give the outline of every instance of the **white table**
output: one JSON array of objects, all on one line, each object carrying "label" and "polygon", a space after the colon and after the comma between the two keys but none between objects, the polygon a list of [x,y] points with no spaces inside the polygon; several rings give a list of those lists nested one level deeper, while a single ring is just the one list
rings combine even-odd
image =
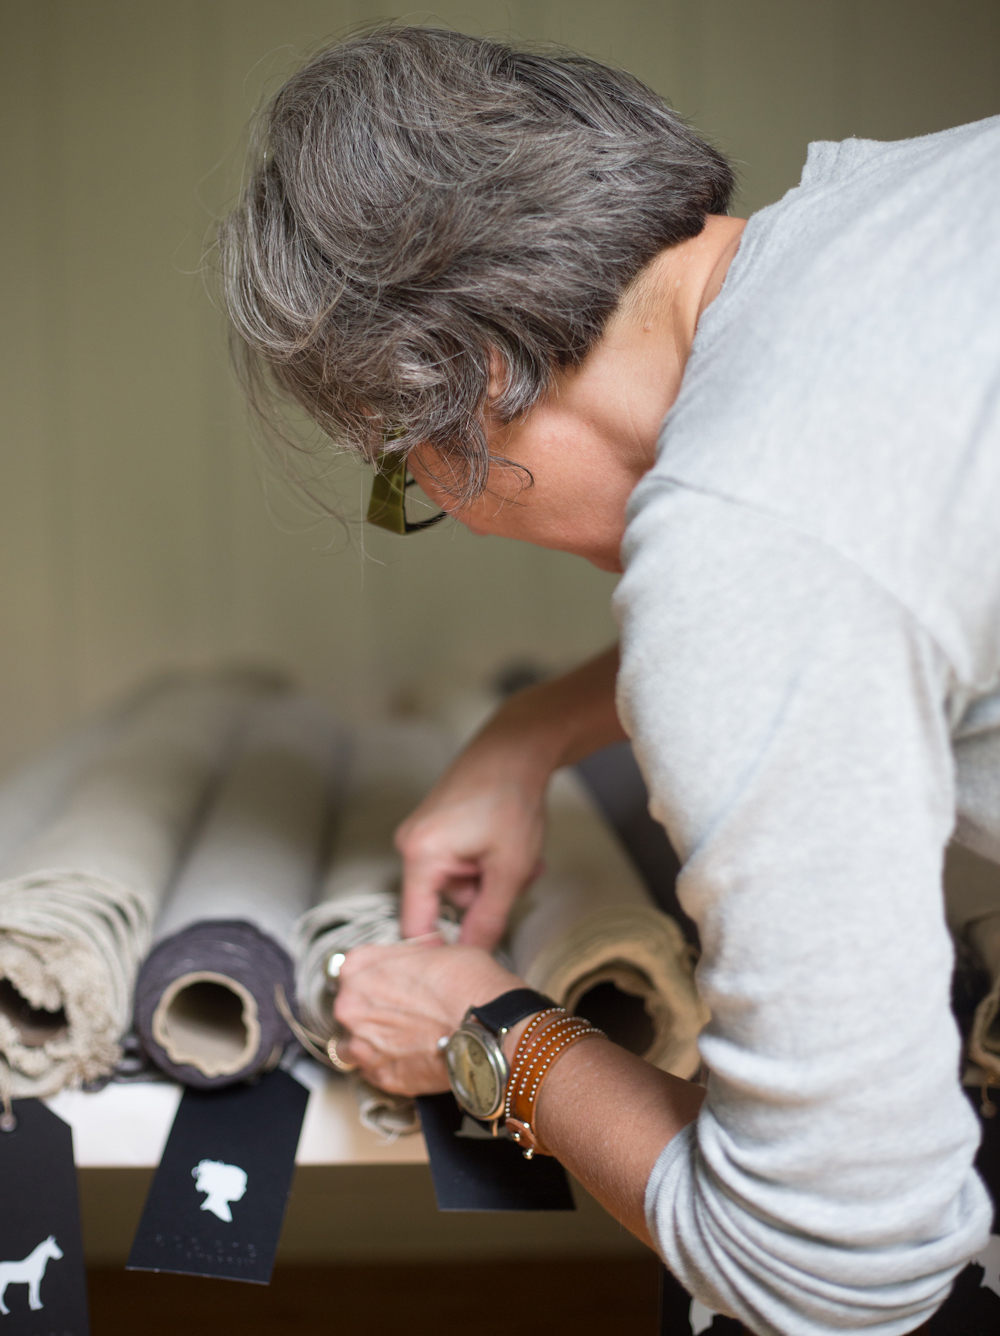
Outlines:
[{"label": "white table", "polygon": [[[183,1089],[174,1083],[109,1084],[100,1092],[65,1091],[47,1101],[48,1106],[73,1127],[75,1160],[79,1168],[146,1168],[158,1166]],[[360,1124],[354,1098],[345,1080],[308,1061],[297,1064],[293,1072],[311,1091],[296,1157],[298,1165],[416,1164],[428,1161],[423,1138],[418,1134],[386,1142]]]}]

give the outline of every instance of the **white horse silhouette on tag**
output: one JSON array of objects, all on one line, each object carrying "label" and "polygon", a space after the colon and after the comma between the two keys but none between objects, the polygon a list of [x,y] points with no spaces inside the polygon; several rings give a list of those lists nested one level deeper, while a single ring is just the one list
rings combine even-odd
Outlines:
[{"label": "white horse silhouette on tag", "polygon": [[196,1190],[208,1194],[200,1209],[210,1211],[225,1222],[232,1222],[230,1204],[241,1200],[245,1193],[248,1181],[246,1172],[241,1167],[211,1160],[202,1160],[191,1172],[195,1180]]},{"label": "white horse silhouette on tag", "polygon": [[10,1311],[4,1302],[7,1287],[12,1284],[27,1283],[29,1287],[29,1309],[38,1310],[43,1308],[40,1296],[40,1286],[49,1259],[61,1259],[64,1254],[57,1244],[54,1236],[50,1235],[33,1249],[23,1260],[0,1262],[0,1314],[7,1315]]}]

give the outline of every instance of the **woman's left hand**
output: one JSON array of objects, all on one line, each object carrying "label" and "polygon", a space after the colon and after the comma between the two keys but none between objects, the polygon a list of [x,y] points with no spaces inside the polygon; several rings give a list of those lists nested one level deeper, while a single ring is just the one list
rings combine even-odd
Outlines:
[{"label": "woman's left hand", "polygon": [[525,986],[522,980],[500,966],[486,951],[475,947],[404,943],[392,946],[367,946],[350,950],[341,968],[333,1016],[347,1034],[337,1045],[338,1055],[346,1062],[358,1064],[365,1079],[387,1091],[411,1095],[439,1092],[448,1089],[447,1071],[437,1041],[455,1030],[469,1007],[487,1003],[508,990]]}]

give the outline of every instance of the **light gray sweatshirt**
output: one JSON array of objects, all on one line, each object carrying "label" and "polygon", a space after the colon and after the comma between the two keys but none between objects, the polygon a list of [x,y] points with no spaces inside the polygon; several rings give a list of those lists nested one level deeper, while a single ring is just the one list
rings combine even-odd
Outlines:
[{"label": "light gray sweatshirt", "polygon": [[801,185],[750,221],[721,293],[702,316],[679,397],[664,424],[657,463],[633,494],[616,606],[624,637],[618,701],[651,789],[651,806],[685,861],[679,896],[702,933],[698,985],[713,1014],[701,1046],[711,1077],[701,1118],[664,1149],[647,1184],[647,1219],[667,1264],[700,1301],[762,1333],[807,1336],[858,1330],[888,1336],[911,1331],[942,1302],[956,1273],[986,1242],[993,1208],[972,1166],[979,1130],[958,1083],[959,1041],[948,1003],[952,950],[943,914],[942,855],[951,834],[1000,861],[1000,118],[912,141],[812,144]]}]

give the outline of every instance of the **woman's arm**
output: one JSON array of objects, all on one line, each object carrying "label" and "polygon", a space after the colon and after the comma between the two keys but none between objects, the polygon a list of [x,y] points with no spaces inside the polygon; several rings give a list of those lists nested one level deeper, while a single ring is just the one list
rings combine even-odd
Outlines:
[{"label": "woman's arm", "polygon": [[[645,1221],[644,1192],[652,1169],[665,1144],[696,1117],[705,1093],[700,1087],[666,1074],[604,1039],[592,1039],[571,1049],[549,1071],[535,1110],[541,1140],[607,1209],[644,1242],[652,1244]],[[467,1009],[525,984],[479,948],[403,944],[399,947],[363,947],[350,952],[342,968],[335,1015],[351,1038],[338,1044],[339,1055],[362,1066],[365,1077],[382,1088],[413,1094],[447,1090],[447,1072],[435,1041],[456,1029]],[[528,1019],[510,1030],[504,1046],[509,1061]]]},{"label": "woman's arm", "polygon": [[[605,1039],[591,1039],[572,1048],[549,1071],[536,1104],[537,1129],[542,1142],[612,1215],[650,1247],[657,1247],[647,1228],[644,1200],[646,1185],[659,1155],[673,1137],[696,1118],[706,1093],[702,1087],[667,1074]],[[509,1061],[528,1019],[509,1032],[504,1047]]]},{"label": "woman's arm", "polygon": [[545,791],[553,771],[625,736],[615,712],[614,695],[619,653],[616,646],[572,672],[517,693],[503,705],[453,763],[417,809],[397,830],[396,843],[404,861],[402,928],[405,937],[417,937],[434,929],[442,896],[447,895],[466,909],[461,941],[490,948],[501,938],[512,903],[536,874],[543,836]]},{"label": "woman's arm", "polygon": [[698,1043],[710,1076],[698,1124],[675,1137],[653,1168],[646,1192],[647,1220],[666,1264],[700,1302],[763,1335],[826,1336],[845,1331],[895,1336],[918,1327],[945,1298],[954,1276],[987,1239],[992,1209],[972,1168],[979,1127],[959,1084],[959,1038],[949,1004],[954,955],[942,914],[941,857],[955,818],[949,717],[957,674],[937,641],[893,594],[841,553],[765,512],[679,486],[649,491],[630,528],[616,608],[624,633],[618,696],[642,760],[653,811],[685,864],[677,891],[701,938],[698,991],[713,1016]]}]

